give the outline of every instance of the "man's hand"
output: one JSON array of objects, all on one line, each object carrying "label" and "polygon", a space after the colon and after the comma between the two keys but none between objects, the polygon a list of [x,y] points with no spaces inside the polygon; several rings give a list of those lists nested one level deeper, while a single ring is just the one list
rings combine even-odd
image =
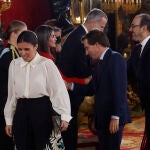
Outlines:
[{"label": "man's hand", "polygon": [[85,84],[89,84],[89,83],[92,79],[92,75],[88,76],[90,77],[85,78]]},{"label": "man's hand", "polygon": [[110,133],[112,134],[116,133],[119,129],[119,119],[115,119],[111,118],[109,128]]},{"label": "man's hand", "polygon": [[67,90],[70,90],[71,88],[72,83],[70,82],[68,82],[64,80]]}]

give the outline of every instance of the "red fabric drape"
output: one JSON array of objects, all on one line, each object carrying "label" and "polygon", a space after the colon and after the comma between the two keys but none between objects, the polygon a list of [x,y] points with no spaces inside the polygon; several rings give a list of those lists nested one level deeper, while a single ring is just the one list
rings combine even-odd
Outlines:
[{"label": "red fabric drape", "polygon": [[25,22],[30,30],[34,30],[37,26],[45,22],[46,20],[51,18],[51,12],[50,7],[48,3],[48,0],[11,0],[12,2],[11,8],[8,10],[2,13],[1,19],[5,24],[4,28],[6,28],[10,21],[11,22],[13,20],[20,20]]}]

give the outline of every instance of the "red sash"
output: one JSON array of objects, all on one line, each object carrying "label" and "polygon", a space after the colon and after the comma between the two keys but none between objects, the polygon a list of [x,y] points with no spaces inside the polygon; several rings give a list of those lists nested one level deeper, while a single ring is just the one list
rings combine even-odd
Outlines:
[{"label": "red sash", "polygon": [[[85,84],[85,78],[72,77],[68,77],[65,75],[59,70],[59,71],[61,75],[64,80],[70,83],[71,82],[79,84]],[[54,62],[54,58],[49,54],[44,52],[39,52],[40,55],[49,59],[53,60]]]}]

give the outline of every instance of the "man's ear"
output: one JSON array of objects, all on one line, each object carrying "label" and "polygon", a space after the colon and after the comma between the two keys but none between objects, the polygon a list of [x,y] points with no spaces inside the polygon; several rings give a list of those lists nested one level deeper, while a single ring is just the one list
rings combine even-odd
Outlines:
[{"label": "man's ear", "polygon": [[101,45],[97,42],[96,41],[95,46],[99,46]]},{"label": "man's ear", "polygon": [[38,48],[38,44],[36,44],[35,47],[36,51]]},{"label": "man's ear", "polygon": [[142,27],[143,31],[148,31],[147,26],[148,25],[143,25]]}]

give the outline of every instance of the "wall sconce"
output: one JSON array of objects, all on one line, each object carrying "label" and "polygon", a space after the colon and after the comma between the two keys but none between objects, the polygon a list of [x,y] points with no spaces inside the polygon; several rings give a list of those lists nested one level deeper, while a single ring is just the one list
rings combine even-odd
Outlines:
[{"label": "wall sconce", "polygon": [[0,0],[0,14],[3,14],[1,13],[9,9],[11,6],[12,1],[10,0]]},{"label": "wall sconce", "polygon": [[1,24],[1,18],[2,12],[3,12],[9,9],[11,6],[12,1],[10,0],[0,0],[0,29],[1,27],[2,22]]}]

